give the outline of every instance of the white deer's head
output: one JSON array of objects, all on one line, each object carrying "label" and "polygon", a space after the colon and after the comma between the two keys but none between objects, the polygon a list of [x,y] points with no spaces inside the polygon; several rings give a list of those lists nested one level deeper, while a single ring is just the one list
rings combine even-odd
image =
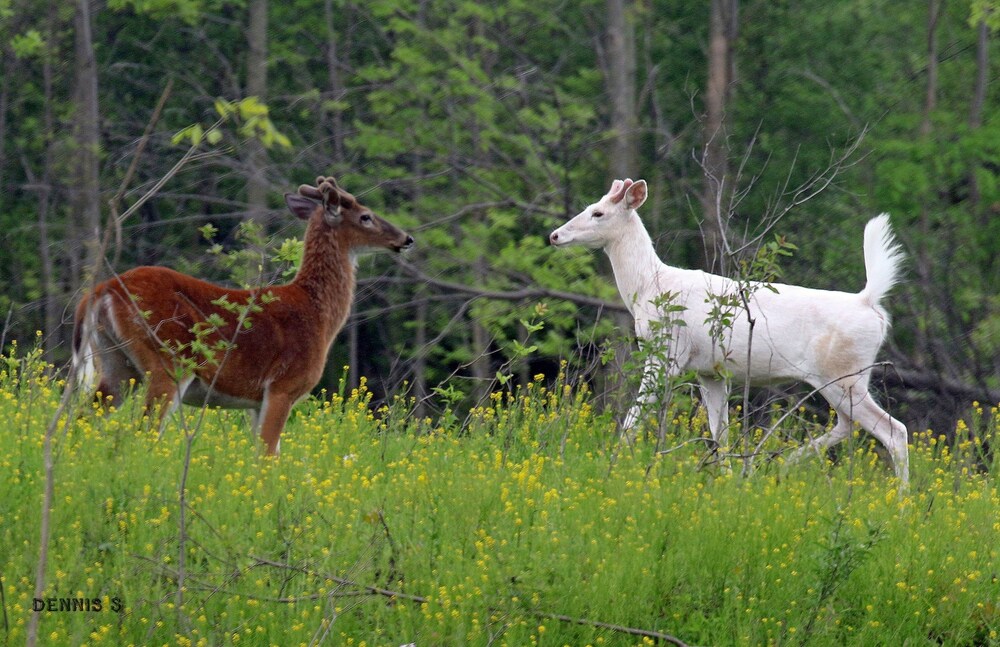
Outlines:
[{"label": "white deer's head", "polygon": [[643,204],[647,197],[647,186],[644,180],[634,182],[630,179],[621,180],[615,179],[607,193],[598,201],[590,205],[568,222],[551,233],[549,240],[555,246],[581,245],[592,248],[602,248],[619,237],[624,223],[633,215],[634,210]]}]

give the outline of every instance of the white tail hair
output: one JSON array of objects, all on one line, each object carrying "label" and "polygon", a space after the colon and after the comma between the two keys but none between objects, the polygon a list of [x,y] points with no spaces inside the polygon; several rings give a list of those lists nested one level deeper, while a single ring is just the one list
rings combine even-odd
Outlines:
[{"label": "white tail hair", "polygon": [[898,283],[904,254],[901,247],[896,241],[890,226],[889,214],[883,213],[869,221],[865,227],[863,248],[867,282],[861,295],[871,305],[877,305],[893,286]]},{"label": "white tail hair", "polygon": [[[889,328],[889,317],[879,302],[899,279],[903,254],[892,233],[886,213],[874,218],[865,227],[863,249],[868,284],[858,293],[812,289],[791,285],[737,282],[722,276],[667,266],[659,258],[636,210],[646,201],[647,187],[645,181],[616,180],[607,194],[549,235],[553,246],[580,245],[603,249],[609,256],[621,296],[634,318],[636,333],[642,344],[659,343],[663,352],[648,352],[639,397],[622,424],[626,430],[633,426],[656,397],[659,375],[675,376],[688,371],[696,372],[713,439],[725,447],[728,433],[728,400],[732,381],[764,382],[790,380],[807,382],[826,398],[838,416],[834,428],[801,448],[796,456],[810,449],[818,452],[851,436],[852,421],[860,424],[889,450],[897,476],[903,484],[908,480],[907,428],[877,405],[867,389],[872,367]],[[717,324],[720,303],[742,303],[722,331]],[[664,296],[671,298],[669,315],[661,308]]]}]

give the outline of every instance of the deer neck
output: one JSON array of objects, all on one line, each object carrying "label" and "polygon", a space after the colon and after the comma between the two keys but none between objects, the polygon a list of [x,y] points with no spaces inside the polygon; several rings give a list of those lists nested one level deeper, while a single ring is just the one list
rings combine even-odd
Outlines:
[{"label": "deer neck", "polygon": [[309,223],[306,232],[302,262],[292,283],[303,289],[310,297],[323,318],[328,322],[334,335],[342,326],[347,317],[352,303],[355,284],[354,263],[347,244],[330,228],[313,219]]},{"label": "deer neck", "polygon": [[651,239],[637,214],[633,211],[629,215],[620,231],[621,235],[607,244],[604,249],[610,260],[619,292],[627,308],[634,314],[634,306],[638,303],[647,301],[655,297],[659,291],[660,275],[663,264],[657,255]]}]

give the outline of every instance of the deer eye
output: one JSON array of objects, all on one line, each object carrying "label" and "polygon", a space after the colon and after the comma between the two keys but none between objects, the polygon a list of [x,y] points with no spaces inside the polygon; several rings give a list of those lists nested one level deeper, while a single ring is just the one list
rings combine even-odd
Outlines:
[{"label": "deer eye", "polygon": [[364,224],[367,224],[372,222],[372,217],[368,214],[362,214],[360,217],[360,222]]},{"label": "deer eye", "polygon": [[592,217],[595,218],[599,218],[603,216],[605,214],[604,213],[599,211],[595,211],[592,213]]}]

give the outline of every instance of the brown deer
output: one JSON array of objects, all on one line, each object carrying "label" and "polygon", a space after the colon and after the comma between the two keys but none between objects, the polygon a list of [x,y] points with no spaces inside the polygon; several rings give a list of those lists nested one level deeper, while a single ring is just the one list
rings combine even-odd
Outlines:
[{"label": "brown deer", "polygon": [[297,194],[285,193],[285,202],[293,215],[308,221],[302,263],[290,284],[247,290],[226,288],[162,267],[137,267],[97,285],[76,307],[73,353],[77,384],[96,384],[101,395],[118,403],[130,380],[149,378],[145,406],[149,415],[158,408],[161,430],[165,417],[182,403],[251,410],[268,455],[278,454],[280,437],[292,406],[318,384],[331,343],[349,315],[355,284],[354,252],[366,248],[408,249],[414,242],[410,235],[375,214],[338,186],[333,177],[318,177],[315,186],[301,185]]}]

